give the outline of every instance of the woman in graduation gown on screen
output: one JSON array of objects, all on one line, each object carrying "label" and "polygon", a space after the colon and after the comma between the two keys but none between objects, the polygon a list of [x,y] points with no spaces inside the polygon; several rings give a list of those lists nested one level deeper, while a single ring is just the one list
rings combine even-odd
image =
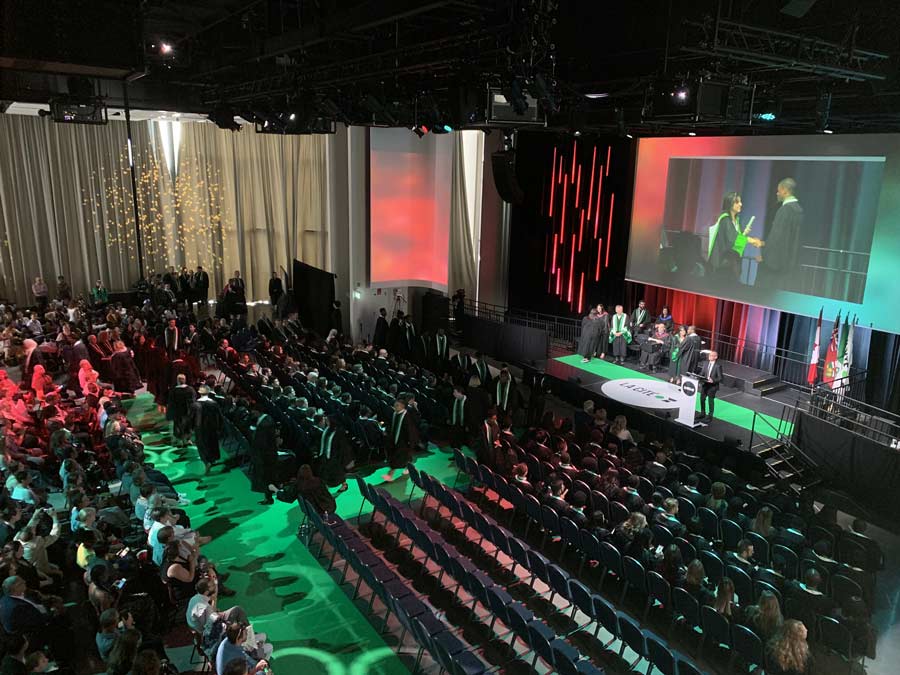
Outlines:
[{"label": "woman in graduation gown on screen", "polygon": [[673,334],[669,343],[669,352],[670,360],[668,369],[669,383],[675,383],[680,375],[680,366],[681,348],[682,344],[686,338],[687,332],[685,327],[681,326],[676,334]]},{"label": "woman in graduation gown on screen", "polygon": [[740,219],[742,208],[742,199],[739,193],[733,191],[725,194],[723,198],[722,211],[711,231],[708,253],[709,273],[717,280],[728,283],[737,283],[741,273],[741,260],[747,244],[759,246],[759,240],[748,236],[751,230],[753,217],[745,228],[741,226]]}]

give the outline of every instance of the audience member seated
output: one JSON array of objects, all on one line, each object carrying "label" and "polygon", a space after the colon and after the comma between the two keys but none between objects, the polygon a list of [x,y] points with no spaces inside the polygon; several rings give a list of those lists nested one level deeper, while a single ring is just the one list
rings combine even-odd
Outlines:
[{"label": "audience member seated", "polygon": [[754,553],[754,547],[752,543],[749,539],[742,539],[738,542],[737,551],[730,551],[726,552],[725,560],[726,564],[733,565],[741,569],[749,574],[753,573],[755,566],[751,559]]},{"label": "audience member seated", "polygon": [[225,675],[226,665],[236,659],[242,659],[246,664],[249,672],[254,673],[260,672],[268,666],[268,662],[263,659],[256,660],[245,651],[242,646],[246,639],[247,631],[247,626],[237,622],[230,622],[225,631],[225,637],[220,644],[215,656],[215,666],[217,675]]},{"label": "audience member seated", "polygon": [[741,609],[738,603],[739,599],[735,597],[735,590],[733,581],[727,577],[722,577],[717,584],[714,600],[711,604],[717,613],[725,617],[730,621],[740,621],[741,613]]},{"label": "audience member seated", "polygon": [[763,590],[756,604],[746,607],[743,619],[745,624],[749,627],[761,638],[766,641],[772,638],[780,628],[783,622],[783,617],[777,596],[769,590]]},{"label": "audience member seated", "polygon": [[807,641],[807,629],[803,622],[788,618],[781,626],[767,644],[766,649],[767,653],[766,672],[775,675],[804,675],[814,671]]},{"label": "audience member seated", "polygon": [[715,590],[710,586],[706,577],[706,573],[702,563],[699,559],[694,559],[688,565],[682,582],[680,586],[694,597],[700,605],[711,605],[715,598]]}]

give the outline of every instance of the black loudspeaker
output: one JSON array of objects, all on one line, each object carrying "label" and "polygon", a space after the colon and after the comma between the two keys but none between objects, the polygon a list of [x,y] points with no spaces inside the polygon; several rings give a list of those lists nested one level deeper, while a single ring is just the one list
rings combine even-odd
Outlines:
[{"label": "black loudspeaker", "polygon": [[442,328],[448,331],[448,322],[450,310],[449,298],[445,295],[435,292],[428,292],[422,298],[422,313],[420,325],[420,331],[435,334],[438,328]]},{"label": "black loudspeaker", "polygon": [[525,197],[516,177],[516,155],[514,150],[497,151],[492,154],[492,165],[494,182],[498,193],[504,201],[513,204],[521,204]]}]

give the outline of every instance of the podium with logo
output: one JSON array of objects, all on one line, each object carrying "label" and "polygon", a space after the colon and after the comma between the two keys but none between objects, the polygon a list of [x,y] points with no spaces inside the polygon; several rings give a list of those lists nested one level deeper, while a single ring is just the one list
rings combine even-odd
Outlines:
[{"label": "podium with logo", "polygon": [[684,374],[681,377],[681,384],[679,388],[681,394],[678,409],[678,416],[675,421],[689,427],[694,428],[705,425],[695,420],[696,410],[696,402],[700,385],[698,379],[692,375]]}]

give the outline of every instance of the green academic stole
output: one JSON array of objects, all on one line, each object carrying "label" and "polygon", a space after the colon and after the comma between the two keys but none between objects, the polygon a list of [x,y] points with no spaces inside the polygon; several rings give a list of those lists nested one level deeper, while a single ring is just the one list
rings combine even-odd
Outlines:
[{"label": "green academic stole", "polygon": [[614,341],[616,332],[620,332],[624,334],[622,336],[628,345],[632,342],[632,337],[629,330],[625,324],[626,320],[626,316],[623,313],[622,315],[614,314],[612,317],[612,323],[610,331],[609,340],[610,344]]}]

